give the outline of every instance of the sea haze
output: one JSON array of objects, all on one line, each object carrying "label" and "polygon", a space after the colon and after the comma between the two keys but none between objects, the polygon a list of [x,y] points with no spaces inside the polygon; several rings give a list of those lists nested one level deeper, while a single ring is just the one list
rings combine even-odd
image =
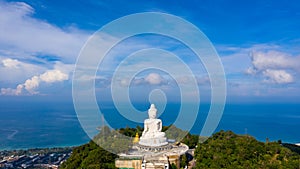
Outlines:
[{"label": "sea haze", "polygon": [[[42,147],[71,146],[83,144],[89,141],[88,137],[82,129],[79,123],[72,103],[60,102],[51,102],[37,101],[33,103],[25,102],[21,100],[13,102],[7,101],[2,101],[0,112],[0,150],[7,149],[20,149]],[[222,118],[216,131],[223,130],[231,130],[239,134],[248,134],[253,136],[259,140],[264,142],[267,137],[272,141],[281,140],[285,142],[295,143],[300,142],[300,105],[296,104],[263,104],[227,104]],[[112,104],[102,104],[100,108],[103,113],[105,118],[113,128],[129,127],[133,127],[143,124],[129,121],[119,114]],[[180,104],[174,103],[168,103],[165,110],[160,117],[165,125],[173,124],[176,119],[180,108]],[[201,104],[199,113],[196,122],[191,130],[192,134],[200,134],[204,122],[209,108],[209,104]],[[137,104],[134,106],[139,110],[144,111],[148,110],[149,104]],[[183,112],[188,116],[189,112]],[[187,117],[192,119],[193,117]]]}]

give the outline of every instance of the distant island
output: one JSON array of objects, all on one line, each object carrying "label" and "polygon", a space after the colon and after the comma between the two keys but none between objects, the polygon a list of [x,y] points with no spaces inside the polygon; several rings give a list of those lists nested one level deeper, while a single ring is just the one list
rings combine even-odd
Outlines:
[{"label": "distant island", "polygon": [[[300,167],[300,147],[293,144],[283,143],[280,140],[275,142],[261,142],[249,135],[238,135],[230,131],[219,131],[207,139],[188,133],[181,141],[189,146],[191,149],[183,158],[181,162],[181,167],[187,166],[190,168],[253,168],[270,168],[295,169]],[[45,154],[49,157],[53,154],[61,152],[62,154],[66,154],[64,159],[60,158],[62,162],[58,166],[53,165],[52,168],[58,167],[62,169],[72,169],[76,168],[91,169],[105,168],[110,169],[115,169],[115,161],[118,157],[118,156],[105,150],[97,145],[92,139],[89,143],[76,147],[71,148],[45,149],[33,149],[29,150],[7,151],[1,151],[0,168],[17,168],[22,166],[21,161],[14,161],[14,164],[19,166],[12,167],[7,161],[3,164],[3,156],[11,156],[13,152],[17,156],[22,156],[22,153],[31,152],[31,154]],[[135,128],[129,128],[129,127],[118,129],[117,132],[133,138],[136,136],[136,133],[141,134],[143,128],[139,126]],[[28,165],[27,168],[51,168],[51,165]],[[186,132],[176,128],[177,136]],[[164,131],[170,128],[172,126],[163,126]],[[106,132],[115,132],[105,128]],[[172,169],[177,167],[175,166],[171,166]],[[176,137],[176,135],[170,137]],[[16,152],[20,152],[17,155]],[[95,138],[100,138],[96,136]]]}]

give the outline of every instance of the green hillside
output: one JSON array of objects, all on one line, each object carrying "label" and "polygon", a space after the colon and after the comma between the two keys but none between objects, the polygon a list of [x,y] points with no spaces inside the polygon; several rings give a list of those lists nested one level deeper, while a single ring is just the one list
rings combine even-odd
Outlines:
[{"label": "green hillside", "polygon": [[[217,169],[221,168],[236,169],[243,168],[256,169],[300,169],[300,155],[296,152],[300,150],[290,144],[288,149],[282,145],[286,145],[275,142],[265,143],[257,141],[253,137],[237,135],[230,131],[219,131],[203,143],[197,145],[195,152],[196,168],[213,168]],[[88,142],[90,143],[74,148],[72,155],[70,157],[60,168],[65,169],[75,169],[73,168],[92,169],[100,168],[107,169],[114,168],[114,162],[117,155],[107,152],[92,141]],[[134,136],[136,132],[142,131],[142,128],[134,129],[136,128],[124,128],[117,131],[128,136]],[[189,134],[184,138],[183,142],[187,143],[191,147],[195,147],[198,137],[194,135]],[[182,131],[175,128],[171,130],[177,131],[180,136]],[[165,131],[168,127],[164,127]],[[174,139],[177,135],[173,135]]]},{"label": "green hillside", "polygon": [[253,137],[249,136],[243,136],[237,135],[230,131],[220,131],[214,135],[202,144],[198,144],[198,146],[195,152],[196,168],[213,168],[217,169],[221,168],[248,169],[257,169],[261,168],[266,169],[296,169],[300,168],[300,155],[296,153],[276,142],[265,143],[257,141]]},{"label": "green hillside", "polygon": [[116,157],[117,159],[117,155],[107,152],[92,141],[90,141],[90,142],[81,146],[74,148],[72,154],[68,160],[62,164],[60,168],[63,169],[75,169],[79,168],[84,169],[113,169],[115,168],[114,163]]}]

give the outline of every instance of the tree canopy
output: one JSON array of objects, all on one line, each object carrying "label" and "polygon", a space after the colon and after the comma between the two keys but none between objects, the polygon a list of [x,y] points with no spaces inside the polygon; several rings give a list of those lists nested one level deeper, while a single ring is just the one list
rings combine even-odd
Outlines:
[{"label": "tree canopy", "polygon": [[[221,168],[236,169],[242,169],[246,168],[253,169],[261,168],[272,169],[296,169],[300,168],[300,148],[289,144],[281,144],[281,142],[273,142],[265,143],[257,141],[256,139],[248,135],[238,135],[230,131],[219,131],[202,143],[201,136],[199,141],[199,136],[193,135],[189,133],[181,141],[186,144],[191,148],[196,147],[194,159],[196,160],[196,164],[195,168],[208,169],[217,169]],[[107,128],[103,129],[102,132],[106,132],[106,136],[110,136],[103,140],[100,133],[93,139],[95,140],[84,145],[74,148],[70,157],[60,168],[65,169],[72,169],[76,168],[89,169],[103,168],[110,169],[115,169],[115,164],[116,155],[105,150],[96,144],[95,142],[100,142],[104,141],[111,146],[119,146],[120,150],[125,147],[130,146],[130,143],[114,143],[112,138],[116,135],[116,131],[130,137],[134,137],[137,131],[140,135],[143,130],[141,127],[133,128],[126,127],[118,130],[112,131]],[[180,138],[186,132],[176,128],[171,128],[169,134],[168,138]],[[182,166],[186,165],[188,162],[185,156],[183,156]],[[162,130],[167,130],[170,126],[165,126]]]},{"label": "tree canopy", "polygon": [[247,168],[251,169],[264,168],[292,169],[296,169],[300,167],[300,155],[283,146],[277,142],[272,142],[266,143],[260,142],[256,140],[252,137],[248,135],[241,136],[234,133],[230,131],[221,131],[215,134],[202,144],[198,144],[195,153],[196,164],[196,168],[229,168],[242,169]]}]

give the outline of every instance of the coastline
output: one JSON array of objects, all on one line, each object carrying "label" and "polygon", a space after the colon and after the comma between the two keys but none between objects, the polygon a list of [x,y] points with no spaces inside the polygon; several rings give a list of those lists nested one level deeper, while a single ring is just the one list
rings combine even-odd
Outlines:
[{"label": "coastline", "polygon": [[85,143],[73,145],[57,145],[41,147],[30,147],[12,148],[6,147],[0,148],[0,152],[9,151],[22,151],[35,150],[50,149],[55,149],[68,148],[72,148],[80,146],[85,144],[89,142],[87,142]]},{"label": "coastline", "polygon": [[[35,147],[23,148],[19,148],[13,149],[15,148],[2,148],[0,149],[0,153],[3,152],[9,152],[24,151],[41,150],[58,149],[72,149],[76,147],[81,146],[88,143],[89,141],[88,142],[80,144],[74,145],[61,145],[45,147]],[[296,143],[284,142],[281,144],[289,144],[293,145],[298,146],[300,147],[300,142]],[[263,142],[263,141],[258,140],[258,141]],[[271,142],[273,142],[272,140]],[[276,142],[275,140],[274,142]]]}]

